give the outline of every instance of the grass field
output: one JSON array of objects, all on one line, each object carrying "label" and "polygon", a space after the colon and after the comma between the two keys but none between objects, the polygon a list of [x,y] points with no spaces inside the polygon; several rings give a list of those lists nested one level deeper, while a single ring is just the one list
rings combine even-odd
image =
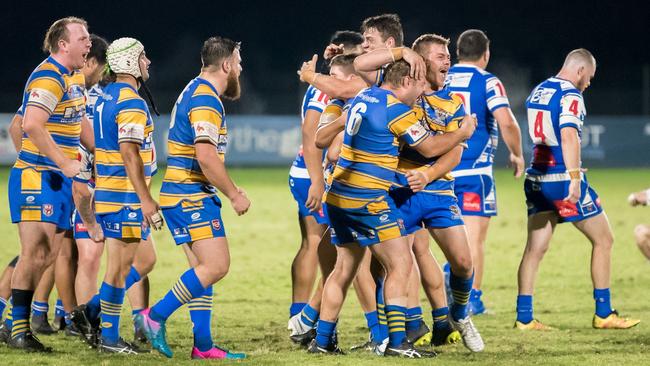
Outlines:
[{"label": "grass field", "polygon": [[[524,333],[512,329],[515,315],[516,272],[525,241],[526,217],[522,183],[511,178],[508,170],[497,171],[499,216],[493,220],[488,238],[487,265],[484,283],[485,301],[494,314],[478,317],[474,319],[486,342],[486,351],[480,354],[471,354],[461,345],[441,348],[436,360],[410,360],[382,359],[365,353],[351,353],[342,357],[313,356],[291,344],[287,337],[286,324],[291,293],[290,265],[299,243],[299,231],[296,220],[296,207],[287,187],[287,169],[234,169],[232,173],[237,183],[247,190],[252,202],[251,210],[244,216],[235,218],[229,205],[225,203],[224,220],[229,238],[232,260],[231,273],[215,287],[214,333],[217,343],[234,350],[246,352],[249,358],[238,363],[256,365],[382,365],[435,363],[449,365],[482,364],[526,365],[534,364],[627,365],[648,364],[650,310],[646,290],[650,281],[650,267],[635,246],[631,230],[638,223],[648,221],[648,210],[629,208],[625,198],[630,191],[646,188],[650,179],[649,171],[598,169],[589,172],[590,181],[600,195],[610,218],[616,239],[613,255],[612,286],[613,305],[623,313],[645,320],[638,327],[625,331],[598,331],[591,328],[593,309],[592,290],[589,272],[590,244],[569,224],[558,227],[550,249],[541,267],[535,297],[536,317],[560,330],[543,333]],[[137,364],[147,365],[188,363],[192,340],[188,311],[184,308],[173,315],[168,324],[170,344],[176,355],[170,361],[156,353],[129,357],[100,355],[83,344],[60,335],[40,338],[56,350],[52,355],[23,354],[0,345],[0,365],[26,365]],[[158,254],[157,266],[150,275],[153,299],[159,299],[187,267],[181,248],[175,248],[169,232],[154,233]],[[339,329],[340,345],[346,348],[366,340],[365,321],[352,291],[342,314]],[[17,231],[10,223],[6,197],[8,169],[0,171],[0,231],[5,239],[0,246],[0,265],[4,266],[18,251]],[[129,308],[126,304],[122,323],[122,334],[129,340],[132,334]],[[426,320],[430,324],[430,308],[423,296]],[[442,258],[439,250],[435,248],[436,257]]]}]

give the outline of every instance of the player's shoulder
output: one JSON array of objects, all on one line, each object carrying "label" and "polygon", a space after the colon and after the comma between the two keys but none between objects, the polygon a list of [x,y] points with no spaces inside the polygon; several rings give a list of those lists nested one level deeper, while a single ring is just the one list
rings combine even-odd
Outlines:
[{"label": "player's shoulder", "polygon": [[463,104],[461,97],[454,93],[452,93],[448,88],[444,88],[425,96],[430,105],[451,114],[455,113]]},{"label": "player's shoulder", "polygon": [[65,81],[63,77],[64,73],[68,71],[62,66],[54,61],[51,57],[49,57],[41,62],[32,72],[29,77],[28,83],[32,83],[37,80],[41,79],[45,79],[57,82],[63,87],[65,85]]},{"label": "player's shoulder", "polygon": [[189,87],[191,94],[191,101],[190,103],[191,107],[202,106],[208,106],[217,109],[221,113],[223,110],[223,105],[216,89],[206,80],[200,78],[196,78],[191,81]]}]

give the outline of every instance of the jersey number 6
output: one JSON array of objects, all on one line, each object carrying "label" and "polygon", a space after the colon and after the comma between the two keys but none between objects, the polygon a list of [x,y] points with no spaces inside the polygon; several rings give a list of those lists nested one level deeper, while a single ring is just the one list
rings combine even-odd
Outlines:
[{"label": "jersey number 6", "polygon": [[361,102],[354,105],[350,111],[350,115],[347,122],[346,127],[346,133],[351,136],[353,136],[357,134],[360,128],[360,125],[362,121],[363,117],[361,114],[367,112],[367,105]]}]

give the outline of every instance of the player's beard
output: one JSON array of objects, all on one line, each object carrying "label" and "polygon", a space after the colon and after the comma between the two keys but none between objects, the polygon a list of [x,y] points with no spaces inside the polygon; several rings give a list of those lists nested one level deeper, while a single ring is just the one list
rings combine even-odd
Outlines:
[{"label": "player's beard", "polygon": [[437,76],[437,72],[432,70],[430,69],[432,68],[427,68],[426,72],[425,77],[427,81],[431,86],[431,87],[434,91],[439,89],[441,87],[438,85]]},{"label": "player's beard", "polygon": [[231,100],[235,100],[239,99],[241,92],[241,88],[238,76],[236,76],[234,72],[231,71],[228,75],[226,87],[222,95],[227,99]]}]

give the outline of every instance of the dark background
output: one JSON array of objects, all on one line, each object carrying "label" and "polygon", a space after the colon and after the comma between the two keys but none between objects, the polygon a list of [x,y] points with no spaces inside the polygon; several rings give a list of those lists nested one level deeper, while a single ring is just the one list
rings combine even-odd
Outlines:
[{"label": "dark background", "polygon": [[324,2],[243,1],[239,2],[205,1],[111,2],[38,1],[4,3],[0,18],[3,55],[0,59],[2,74],[0,89],[0,112],[12,112],[17,109],[25,82],[31,71],[45,57],[40,48],[45,31],[54,20],[69,15],[79,16],[88,20],[90,31],[111,40],[123,36],[135,37],[142,41],[152,62],[150,86],[162,112],[169,112],[177,96],[187,82],[200,71],[199,51],[204,39],[212,35],[222,35],[242,42],[243,72],[242,76],[243,92],[241,101],[225,106],[230,114],[297,114],[305,86],[299,82],[295,70],[314,53],[321,54],[331,34],[338,29],[358,30],[363,18],[387,12],[397,12],[402,19],[407,46],[421,33],[438,33],[452,39],[450,50],[455,61],[455,38],[466,28],[484,29],[491,40],[492,57],[488,69],[500,77],[506,86],[515,112],[521,112],[524,100],[533,86],[558,71],[567,52],[577,47],[585,47],[595,55],[598,65],[596,76],[585,95],[589,114],[627,115],[650,114],[650,13],[645,2],[585,1],[476,1]]}]

